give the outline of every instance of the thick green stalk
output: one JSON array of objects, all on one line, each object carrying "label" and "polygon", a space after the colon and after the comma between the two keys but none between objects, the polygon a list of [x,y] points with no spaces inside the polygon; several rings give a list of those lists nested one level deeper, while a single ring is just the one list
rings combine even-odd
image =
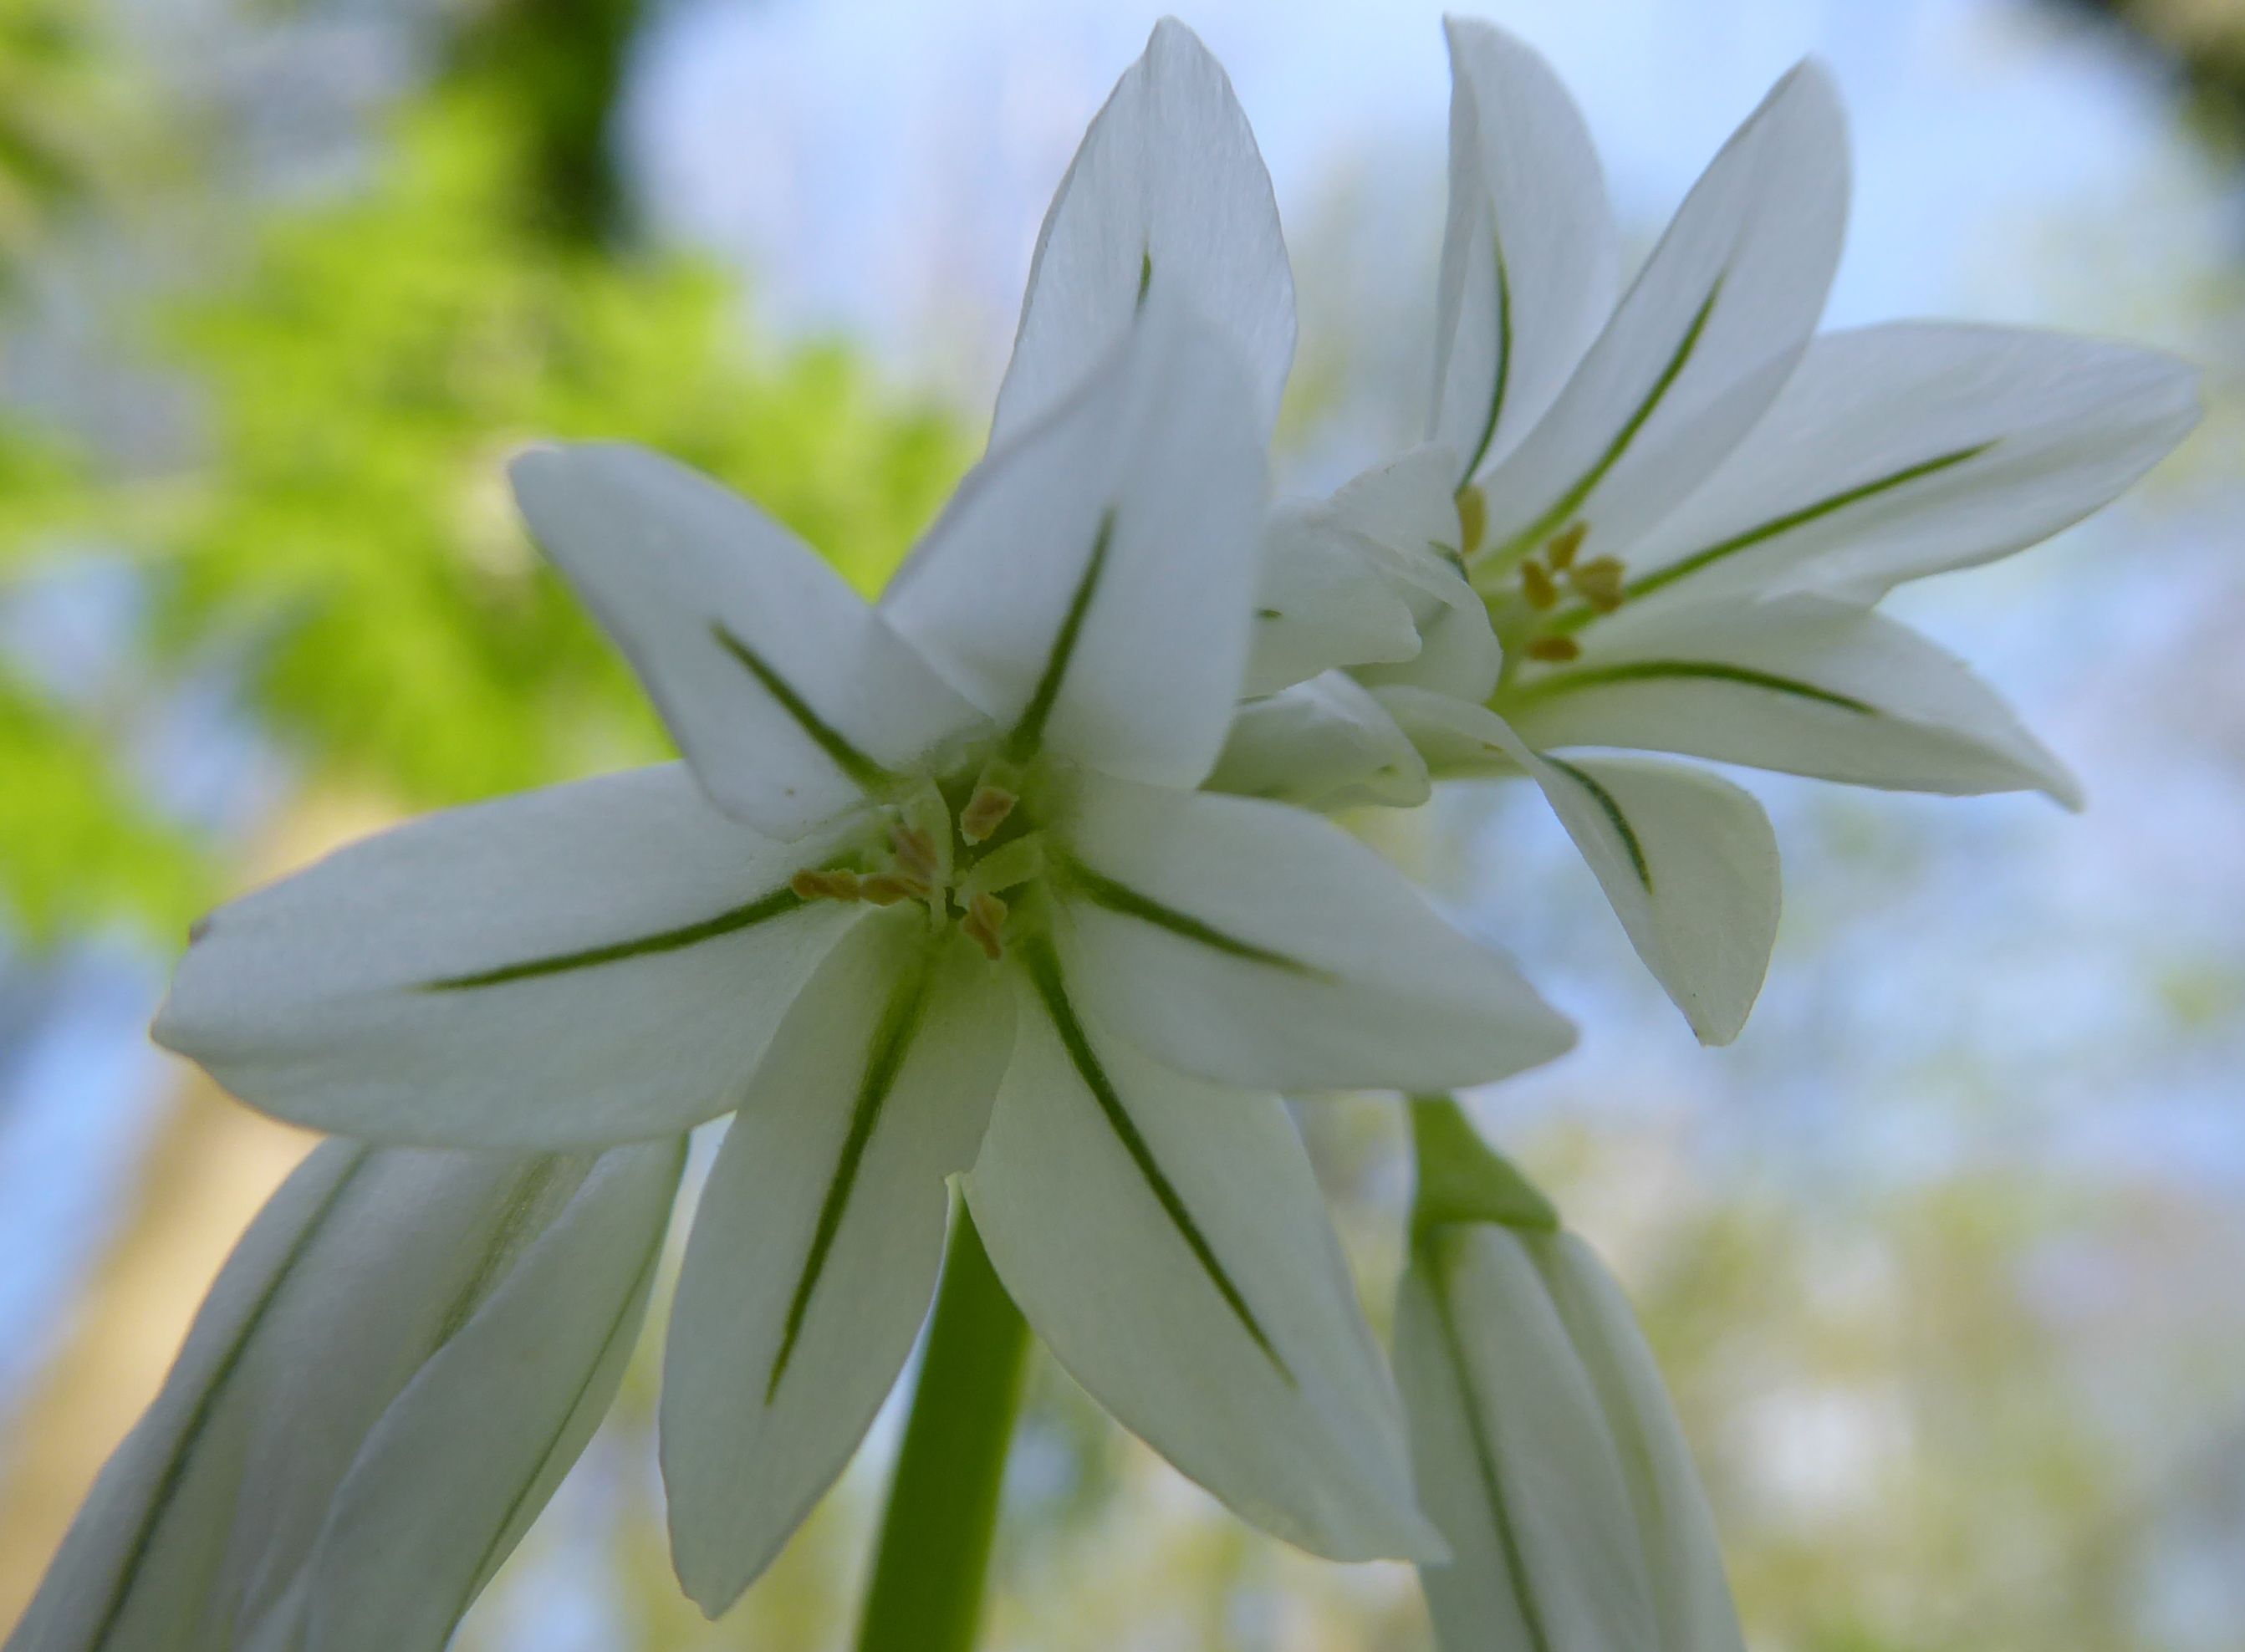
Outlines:
[{"label": "thick green stalk", "polygon": [[858,1652],[968,1652],[974,1643],[1006,1456],[1021,1394],[1028,1342],[1028,1326],[994,1273],[973,1220],[962,1202],[955,1212],[939,1291],[866,1590],[858,1642]]}]

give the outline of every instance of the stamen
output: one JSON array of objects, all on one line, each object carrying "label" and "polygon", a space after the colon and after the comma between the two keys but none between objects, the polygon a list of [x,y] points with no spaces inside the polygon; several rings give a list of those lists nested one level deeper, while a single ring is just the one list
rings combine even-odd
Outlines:
[{"label": "stamen", "polygon": [[986,782],[979,786],[961,812],[959,820],[960,836],[969,844],[980,844],[994,833],[1010,814],[1019,801],[1016,793]]},{"label": "stamen", "polygon": [[897,873],[882,873],[862,878],[858,886],[861,897],[877,906],[887,907],[905,899],[926,899],[932,891],[928,884]]},{"label": "stamen", "polygon": [[995,896],[984,891],[976,893],[969,902],[967,914],[960,923],[960,931],[979,945],[991,962],[1000,960],[1003,952],[1002,929],[1008,911],[1006,904]]},{"label": "stamen", "polygon": [[790,880],[790,889],[799,897],[805,900],[824,899],[853,902],[863,897],[863,887],[858,875],[847,868],[829,870],[805,869],[794,874]]},{"label": "stamen", "polygon": [[1577,520],[1551,539],[1546,547],[1545,557],[1553,572],[1564,572],[1570,566],[1588,532],[1588,522]]},{"label": "stamen", "polygon": [[892,826],[890,836],[900,873],[930,889],[943,880],[944,868],[937,843],[931,834],[922,827],[900,823]]},{"label": "stamen", "polygon": [[1625,569],[1619,559],[1602,555],[1570,570],[1567,577],[1571,588],[1601,613],[1611,613],[1621,606],[1624,597]]},{"label": "stamen", "polygon": [[1565,635],[1548,635],[1535,639],[1529,643],[1526,652],[1530,659],[1547,663],[1561,663],[1571,661],[1579,657],[1581,651],[1579,644],[1572,638]]},{"label": "stamen", "polygon": [[1540,563],[1531,560],[1522,565],[1521,576],[1523,593],[1530,606],[1539,611],[1546,611],[1557,606],[1559,599],[1559,592],[1550,574]]},{"label": "stamen", "polygon": [[1484,497],[1477,487],[1469,484],[1458,490],[1455,501],[1461,525],[1461,553],[1469,558],[1478,547],[1486,526],[1486,504]]}]

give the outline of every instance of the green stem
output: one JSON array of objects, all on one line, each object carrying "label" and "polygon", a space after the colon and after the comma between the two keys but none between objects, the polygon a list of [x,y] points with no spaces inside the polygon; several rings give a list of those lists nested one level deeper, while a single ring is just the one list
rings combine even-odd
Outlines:
[{"label": "green stem", "polygon": [[857,1642],[858,1652],[968,1652],[974,1643],[1007,1451],[1021,1394],[1028,1344],[1028,1326],[993,1269],[974,1224],[963,1202],[956,1210],[932,1324],[875,1553]]}]

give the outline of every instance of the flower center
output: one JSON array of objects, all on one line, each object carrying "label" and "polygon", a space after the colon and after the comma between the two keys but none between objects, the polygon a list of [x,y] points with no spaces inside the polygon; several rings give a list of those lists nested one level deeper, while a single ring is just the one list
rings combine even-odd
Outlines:
[{"label": "flower center", "polygon": [[1582,649],[1573,633],[1623,606],[1628,596],[1627,570],[1622,559],[1613,556],[1578,557],[1590,525],[1578,518],[1539,544],[1502,547],[1475,559],[1487,509],[1478,489],[1470,485],[1461,491],[1458,502],[1469,575],[1488,605],[1492,624],[1503,647],[1508,677],[1518,660],[1563,664],[1578,658]]},{"label": "flower center", "polygon": [[926,777],[880,810],[868,836],[834,863],[797,872],[790,886],[803,900],[864,901],[884,908],[910,901],[925,904],[933,927],[953,924],[994,962],[1002,958],[1015,904],[1005,894],[1041,878],[1047,870],[1044,836],[1034,796],[1046,789],[1039,777],[997,755],[940,778]]}]

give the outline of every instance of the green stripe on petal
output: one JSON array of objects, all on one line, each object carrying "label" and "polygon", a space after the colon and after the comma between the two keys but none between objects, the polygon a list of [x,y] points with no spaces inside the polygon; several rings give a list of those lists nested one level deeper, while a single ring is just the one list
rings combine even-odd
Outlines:
[{"label": "green stripe on petal", "polygon": [[1522,686],[1506,697],[1514,707],[1522,707],[1594,688],[1634,681],[1698,680],[1724,681],[1813,701],[1865,716],[1881,716],[1877,707],[1857,698],[1779,674],[1717,661],[1672,660],[1633,660],[1570,670]]},{"label": "green stripe on petal", "polygon": [[1981,457],[1997,444],[1991,440],[1946,452],[1828,496],[1812,504],[1775,518],[1639,577],[1624,586],[1624,599],[1646,596],[1720,560],[1848,507]]},{"label": "green stripe on petal", "polygon": [[293,1240],[201,1391],[149,1499],[96,1628],[87,1645],[87,1652],[102,1652],[122,1618],[156,1535],[193,1462],[200,1437],[276,1301],[292,1280],[369,1159],[362,1148],[330,1187]]},{"label": "green stripe on petal", "polygon": [[888,773],[817,714],[793,685],[722,622],[712,621],[710,630],[716,642],[749,673],[838,768],[861,787],[871,790],[888,778]]},{"label": "green stripe on petal", "polygon": [[1471,1440],[1476,1479],[1498,1544],[1509,1582],[1529,1638],[1529,1652],[1553,1652],[1553,1643],[1505,1495],[1497,1450],[1481,1406],[1475,1402],[1474,1378],[1457,1326],[1440,1232],[1421,1235],[1415,1244],[1416,1262],[1425,1276],[1428,1297],[1439,1332],[1449,1380],[1462,1401],[1457,1409]]},{"label": "green stripe on petal", "polygon": [[449,992],[501,985],[618,962],[641,956],[674,951],[763,924],[800,910],[807,903],[790,888],[783,888],[711,917],[671,930],[571,952],[519,962],[425,983],[421,991]]},{"label": "green stripe on petal", "polygon": [[794,1292],[765,1389],[765,1403],[769,1405],[779,1388],[846,1207],[866,1148],[926,1012],[933,979],[932,959],[925,961],[898,985],[875,1034],[855,1100],[849,1129],[817,1216],[813,1237]]},{"label": "green stripe on petal", "polygon": [[1572,780],[1595,802],[1622,842],[1632,868],[1647,895],[1654,893],[1653,879],[1649,863],[1637,832],[1611,791],[1592,775],[1575,765],[1547,754],[1542,760]]},{"label": "green stripe on petal", "polygon": [[1164,904],[1070,856],[1061,868],[1067,889],[1106,909],[1145,922],[1184,938],[1231,957],[1319,979],[1335,979],[1329,971],[1230,934],[1190,914]]},{"label": "green stripe on petal", "polygon": [[1107,561],[1115,526],[1116,511],[1110,506],[1102,516],[1090,554],[1055,637],[1045,665],[1031,696],[1007,742],[1007,753],[1014,762],[1025,762],[1035,755],[1078,642]]},{"label": "green stripe on petal", "polygon": [[1257,1346],[1291,1385],[1292,1375],[1253,1311],[1220,1261],[1121,1100],[1069,1000],[1057,957],[1041,939],[1021,949],[1025,965],[1074,1067],[1153,1195],[1223,1300]]},{"label": "green stripe on petal", "polygon": [[1687,366],[1698,347],[1723,290],[1724,276],[1718,275],[1658,378],[1597,460],[1550,507],[1489,559],[1502,565],[1535,547],[1566,525],[1616,464],[1619,462]]},{"label": "green stripe on petal", "polygon": [[1509,278],[1501,234],[1492,234],[1496,302],[1497,355],[1491,395],[1484,423],[1472,453],[1461,473],[1457,486],[1462,490],[1471,484],[1489,450],[1500,423],[1509,381],[1513,355],[1511,294]]}]

